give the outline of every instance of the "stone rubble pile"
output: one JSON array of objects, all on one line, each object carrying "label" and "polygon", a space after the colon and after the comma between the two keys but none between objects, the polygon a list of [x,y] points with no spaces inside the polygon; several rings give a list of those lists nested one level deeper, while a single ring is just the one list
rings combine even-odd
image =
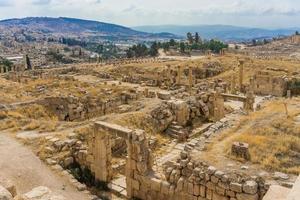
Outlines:
[{"label": "stone rubble pile", "polygon": [[169,187],[174,186],[173,188],[177,194],[182,194],[183,199],[193,199],[197,198],[202,200],[206,199],[219,200],[256,200],[261,199],[267,190],[268,189],[264,182],[261,178],[257,177],[243,177],[237,174],[232,173],[228,174],[218,170],[214,167],[201,162],[199,163],[192,161],[187,151],[182,151],[179,158],[176,163],[170,164],[166,166],[165,171],[165,176],[168,183]]}]

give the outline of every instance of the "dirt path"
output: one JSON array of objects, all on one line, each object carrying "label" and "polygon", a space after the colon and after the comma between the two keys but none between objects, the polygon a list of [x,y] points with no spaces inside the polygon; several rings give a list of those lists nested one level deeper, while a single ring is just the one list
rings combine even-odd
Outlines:
[{"label": "dirt path", "polygon": [[[19,194],[25,193],[38,186],[45,186],[52,190],[54,193],[63,195],[66,199],[79,200],[86,200],[90,199],[87,194],[81,193],[83,192],[78,192],[76,188],[70,184],[68,180],[60,175],[56,174],[43,163],[32,151],[16,141],[5,133],[0,133],[0,177],[8,178],[14,182],[17,188]],[[64,190],[61,188],[65,188]]]}]

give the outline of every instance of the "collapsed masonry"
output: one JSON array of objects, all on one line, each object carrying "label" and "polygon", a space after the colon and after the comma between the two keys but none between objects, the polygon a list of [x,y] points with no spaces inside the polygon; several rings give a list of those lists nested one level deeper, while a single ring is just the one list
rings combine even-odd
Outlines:
[{"label": "collapsed masonry", "polygon": [[126,169],[125,173],[126,177],[127,193],[127,198],[177,200],[188,199],[207,200],[227,200],[231,199],[244,200],[257,200],[262,199],[268,188],[260,177],[246,177],[240,174],[220,171],[213,167],[201,162],[195,161],[184,151],[179,155],[177,161],[170,162],[164,166],[164,174],[153,171],[153,159],[146,134],[141,130],[132,130],[116,125],[103,122],[96,122],[94,126],[94,132],[90,142],[87,155],[89,166],[94,175],[97,180],[109,183],[113,178],[111,162],[111,136],[116,135],[125,139],[127,144],[127,150],[128,154],[126,162]]},{"label": "collapsed masonry", "polygon": [[289,93],[292,95],[299,95],[300,93],[300,78],[298,74],[298,76],[290,77],[292,76],[287,76],[286,72],[281,70],[275,69],[271,68],[273,69],[269,69],[261,71],[260,71],[254,75],[253,79],[250,80],[250,86],[256,94],[263,95],[271,95],[281,97],[285,96]]},{"label": "collapsed masonry", "polygon": [[100,116],[104,115],[108,113],[115,112],[121,109],[120,106],[128,103],[138,99],[139,98],[137,94],[132,93],[124,91],[119,95],[105,99],[101,96],[93,96],[87,95],[81,98],[73,96],[63,97],[65,96],[57,97],[47,97],[40,101],[38,103],[44,106],[54,113],[58,118],[59,120],[64,121],[75,121],[88,119],[96,116]]}]

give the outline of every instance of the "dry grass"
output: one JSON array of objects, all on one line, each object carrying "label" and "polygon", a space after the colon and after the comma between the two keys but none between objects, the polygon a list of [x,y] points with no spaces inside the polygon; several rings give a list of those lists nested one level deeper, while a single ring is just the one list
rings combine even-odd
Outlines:
[{"label": "dry grass", "polygon": [[12,131],[16,131],[23,130],[28,131],[37,130],[41,131],[50,132],[55,130],[58,123],[58,120],[56,116],[51,114],[51,113],[42,106],[40,105],[33,104],[33,105],[18,108],[14,110],[8,111],[0,111],[0,116],[2,120],[0,122],[0,130],[12,129],[10,130]]},{"label": "dry grass", "polygon": [[[288,119],[285,113],[281,101],[268,104],[261,112],[254,113],[249,116],[242,119],[240,124],[234,129],[235,131],[230,130],[229,132],[223,135],[219,142],[227,138],[225,150],[229,156],[232,142],[236,141],[248,143],[252,162],[261,165],[267,169],[281,171],[287,173],[292,173],[296,174],[300,173],[300,125],[294,121],[294,116],[298,115],[300,111],[299,107],[296,107],[290,111]],[[214,147],[211,145],[210,149]]]}]

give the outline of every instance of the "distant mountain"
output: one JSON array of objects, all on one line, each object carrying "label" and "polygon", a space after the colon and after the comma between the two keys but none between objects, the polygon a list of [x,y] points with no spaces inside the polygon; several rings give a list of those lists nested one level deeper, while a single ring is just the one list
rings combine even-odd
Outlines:
[{"label": "distant mountain", "polygon": [[272,29],[250,28],[243,27],[224,25],[200,25],[188,26],[166,25],[162,25],[160,26],[146,26],[132,27],[134,30],[143,31],[151,33],[163,32],[167,32],[178,35],[185,36],[188,31],[193,33],[197,32],[203,37],[201,38],[210,39],[217,38],[221,40],[228,41],[239,41],[255,39],[273,38],[274,37],[292,35],[295,31],[300,30],[300,28],[280,29],[270,30]]},{"label": "distant mountain", "polygon": [[29,18],[15,19],[9,19],[0,21],[0,26],[8,28],[22,28],[28,31],[37,32],[41,32],[47,34],[53,33],[54,34],[72,34],[77,35],[84,36],[84,34],[88,35],[92,35],[107,38],[139,39],[162,39],[177,38],[179,37],[169,33],[148,33],[140,31],[134,30],[130,28],[118,25],[95,21],[79,19],[62,17],[57,18],[43,17],[27,17]]}]

